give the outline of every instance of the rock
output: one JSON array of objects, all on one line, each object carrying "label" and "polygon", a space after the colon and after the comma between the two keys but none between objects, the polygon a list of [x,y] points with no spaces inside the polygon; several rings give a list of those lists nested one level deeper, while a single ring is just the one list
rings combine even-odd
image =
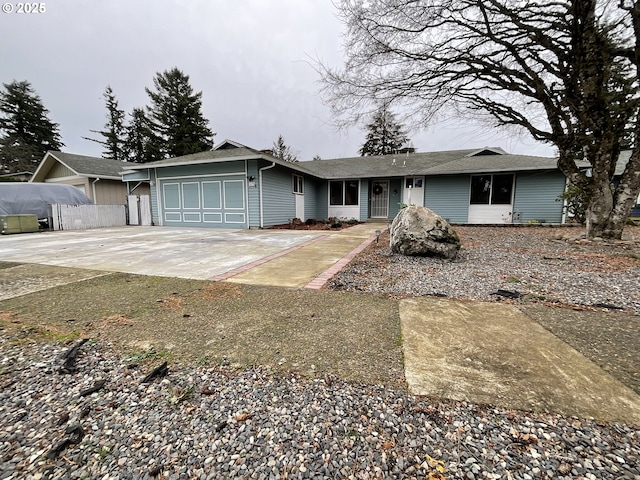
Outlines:
[{"label": "rock", "polygon": [[390,246],[393,252],[411,256],[431,256],[452,259],[456,257],[460,247],[460,240],[457,234],[446,220],[427,208],[413,205],[400,210],[393,222],[390,229]]}]

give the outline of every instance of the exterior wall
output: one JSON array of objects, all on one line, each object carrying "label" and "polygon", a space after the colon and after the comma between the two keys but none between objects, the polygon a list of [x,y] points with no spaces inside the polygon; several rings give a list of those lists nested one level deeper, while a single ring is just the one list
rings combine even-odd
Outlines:
[{"label": "exterior wall", "polygon": [[402,202],[402,196],[404,181],[403,183],[403,178],[392,178],[390,181],[389,204],[389,213],[388,217],[391,219],[395,218],[400,209],[400,206]]},{"label": "exterior wall", "polygon": [[[96,204],[106,205],[110,204],[127,205],[127,186],[124,182],[112,180],[102,180],[102,179],[95,183],[95,187],[96,199],[93,199]],[[90,187],[91,195],[93,195],[93,179],[90,182]]]},{"label": "exterior wall", "polygon": [[296,217],[294,195],[292,191],[292,171],[281,166],[277,166],[262,173],[263,179],[262,192],[263,204],[263,225],[266,226],[284,224]]},{"label": "exterior wall", "polygon": [[317,214],[316,219],[327,219],[329,216],[328,210],[329,206],[329,198],[328,181],[324,180],[319,181],[317,191]]},{"label": "exterior wall", "polygon": [[[336,217],[342,219],[359,219],[361,214],[362,202],[366,202],[368,198],[366,194],[363,197],[363,187],[364,181],[360,179],[355,180],[358,184],[358,205],[329,205],[329,200],[327,196],[327,207],[328,217]],[[353,179],[337,179],[334,181],[343,181],[346,189],[346,183],[354,181]],[[329,190],[329,182],[327,182],[327,195]]]},{"label": "exterior wall", "polygon": [[260,203],[259,180],[259,169],[270,164],[263,161],[253,160],[249,160],[247,163],[247,177],[254,176],[253,187],[247,178],[247,194],[248,216],[248,224],[250,228],[256,228],[260,227]]},{"label": "exterior wall", "polygon": [[304,176],[304,186],[305,208],[305,216],[309,219],[319,220],[325,218],[319,214],[320,210],[320,197],[321,185],[323,182],[312,177]]},{"label": "exterior wall", "polygon": [[[128,190],[130,194],[141,195],[150,195],[150,186],[148,182],[143,183],[139,185],[138,184],[138,182],[129,182],[128,189]],[[129,189],[134,189],[135,188],[136,189],[132,191]],[[138,186],[136,187],[137,184]]]},{"label": "exterior wall", "polygon": [[470,175],[444,175],[440,176],[427,176],[425,180],[425,192],[424,205],[452,223],[468,223],[468,217],[470,180]]},{"label": "exterior wall", "polygon": [[89,179],[85,177],[73,176],[71,177],[61,177],[50,179],[45,179],[45,183],[54,183],[70,185],[74,186],[80,189],[84,193],[93,201],[93,193],[90,187],[89,183]]},{"label": "exterior wall", "polygon": [[129,182],[129,188],[133,188],[141,181],[147,181],[150,183],[145,183],[138,186],[134,191],[129,193],[139,195],[150,195],[152,218],[153,225],[160,225],[159,221],[160,217],[159,213],[157,189],[155,174],[155,169],[145,169],[131,172],[123,175],[123,182]]},{"label": "exterior wall", "polygon": [[516,174],[516,185],[515,190],[513,223],[526,223],[530,221],[537,221],[549,223],[561,223],[563,202],[557,200],[558,196],[565,190],[565,176],[559,172],[526,172]]},{"label": "exterior wall", "polygon": [[230,174],[246,174],[246,167],[244,159],[235,161],[182,166],[164,167],[155,167],[158,179],[176,177],[203,176]]},{"label": "exterior wall", "polygon": [[360,182],[360,215],[358,219],[360,221],[364,221],[369,218],[369,189],[370,181],[367,179],[362,179]]},{"label": "exterior wall", "polygon": [[160,218],[160,209],[158,201],[158,192],[159,186],[156,178],[156,174],[155,169],[149,169],[149,177],[151,186],[150,191],[151,199],[152,221],[154,225],[161,225]]},{"label": "exterior wall", "polygon": [[76,176],[75,172],[57,161],[56,160],[50,171],[46,174],[46,178],[49,179],[55,178]]}]

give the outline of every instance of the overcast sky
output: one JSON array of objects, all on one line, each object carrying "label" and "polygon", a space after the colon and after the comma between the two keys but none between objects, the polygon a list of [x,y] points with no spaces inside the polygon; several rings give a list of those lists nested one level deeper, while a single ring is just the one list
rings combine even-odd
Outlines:
[{"label": "overcast sky", "polygon": [[[110,0],[106,1],[62,0],[44,2],[45,13],[16,14],[18,2],[1,0],[14,8],[12,13],[0,13],[0,81],[28,80],[40,96],[53,121],[59,124],[66,152],[101,156],[102,146],[80,138],[104,127],[106,111],[102,95],[107,85],[111,85],[122,109],[129,113],[133,107],[142,107],[149,103],[144,87],[152,87],[155,73],[177,67],[189,76],[194,90],[203,92],[203,112],[216,134],[215,142],[231,139],[257,149],[270,148],[280,133],[302,160],[310,160],[315,154],[325,158],[355,156],[365,137],[364,129],[358,126],[339,132],[333,127],[331,113],[319,96],[319,78],[309,61],[318,58],[332,66],[342,65],[342,27],[330,0]],[[512,153],[552,156],[553,149],[522,136],[453,121],[421,131],[411,131],[410,136],[418,152],[490,146],[499,146]]]}]

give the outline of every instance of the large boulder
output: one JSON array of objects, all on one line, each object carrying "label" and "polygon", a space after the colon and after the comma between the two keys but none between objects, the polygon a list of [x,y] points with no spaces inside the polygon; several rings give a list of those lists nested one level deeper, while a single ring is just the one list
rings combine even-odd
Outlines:
[{"label": "large boulder", "polygon": [[460,240],[457,234],[445,219],[424,207],[412,205],[401,209],[393,221],[390,230],[390,246],[393,252],[411,256],[432,256],[452,259],[456,257],[460,247]]}]

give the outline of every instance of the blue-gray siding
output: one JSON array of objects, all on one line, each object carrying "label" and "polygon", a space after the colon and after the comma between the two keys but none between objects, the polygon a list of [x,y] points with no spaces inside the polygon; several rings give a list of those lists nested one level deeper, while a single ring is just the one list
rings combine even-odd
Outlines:
[{"label": "blue-gray siding", "polygon": [[262,192],[264,205],[263,212],[263,225],[266,226],[284,224],[296,217],[295,206],[295,199],[292,190],[292,171],[279,166],[263,171],[263,181]]},{"label": "blue-gray siding", "polygon": [[365,221],[369,216],[369,179],[362,179],[360,182],[360,196],[359,200],[360,206],[360,215],[358,219],[360,221]]},{"label": "blue-gray siding", "polygon": [[[260,227],[260,210],[259,187],[259,169],[269,164],[265,162],[260,162],[257,160],[249,160],[247,163],[247,191],[248,215],[249,227],[253,227],[255,228]],[[253,187],[248,179],[253,176]]]},{"label": "blue-gray siding", "polygon": [[319,214],[320,209],[319,204],[320,181],[312,177],[304,176],[304,185],[305,207],[305,217],[308,219],[323,219]]},{"label": "blue-gray siding", "polygon": [[391,219],[395,218],[400,209],[402,201],[403,182],[403,178],[392,178],[390,181],[389,204],[389,213],[388,217]]},{"label": "blue-gray siding", "polygon": [[425,192],[424,205],[452,223],[467,223],[468,218],[470,175],[444,175],[442,176],[428,176],[425,180]]},{"label": "blue-gray siding", "polygon": [[530,173],[517,173],[514,203],[514,223],[524,223],[535,220],[550,223],[560,223],[562,219],[562,202],[557,200],[564,190],[565,186],[565,177],[559,172],[534,172]]},{"label": "blue-gray siding", "polygon": [[202,176],[233,174],[242,174],[246,173],[246,166],[244,160],[235,160],[237,161],[191,165],[168,167],[157,168],[158,178],[177,177]]},{"label": "blue-gray siding", "polygon": [[324,180],[319,180],[317,192],[318,194],[317,201],[317,212],[316,219],[327,219],[329,215],[328,214],[329,201],[328,194],[328,182]]}]

